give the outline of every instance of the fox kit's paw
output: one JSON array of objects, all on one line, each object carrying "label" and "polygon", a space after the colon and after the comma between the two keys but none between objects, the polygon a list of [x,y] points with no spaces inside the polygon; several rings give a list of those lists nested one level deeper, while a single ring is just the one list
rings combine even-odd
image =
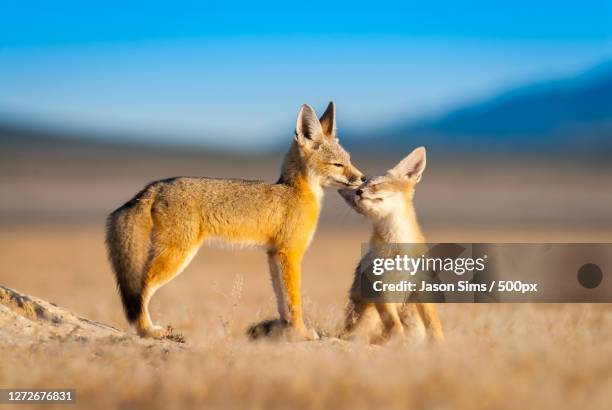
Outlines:
[{"label": "fox kit's paw", "polygon": [[275,319],[273,320],[267,320],[254,325],[248,329],[247,334],[251,340],[256,340],[265,338],[273,340],[301,341],[308,340],[318,340],[319,336],[316,331],[303,325],[301,326],[292,326],[287,321],[280,319]]},{"label": "fox kit's paw", "polygon": [[439,346],[444,344],[445,340],[444,334],[440,332],[436,333],[434,333],[430,338],[435,345],[439,345]]}]

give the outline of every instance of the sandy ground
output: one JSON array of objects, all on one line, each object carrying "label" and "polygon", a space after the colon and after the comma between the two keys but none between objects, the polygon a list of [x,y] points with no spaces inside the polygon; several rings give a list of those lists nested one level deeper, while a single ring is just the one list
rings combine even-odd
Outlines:
[{"label": "sandy ground", "polygon": [[[79,408],[97,409],[120,408],[182,409],[191,406],[221,408],[491,408],[609,408],[612,388],[612,371],[607,360],[612,354],[612,308],[607,305],[442,305],[440,313],[447,339],[442,347],[423,345],[374,347],[328,340],[302,343],[268,342],[252,343],[245,336],[245,329],[254,322],[275,316],[275,307],[263,253],[256,251],[203,248],[184,274],[160,290],[152,302],[152,317],[161,324],[171,324],[186,337],[188,343],[180,348],[151,348],[133,344],[63,338],[54,342],[36,340],[16,346],[8,340],[0,340],[0,386],[20,388],[76,388]],[[40,225],[5,225],[0,232],[0,283],[56,303],[89,318],[126,329],[103,246],[103,230],[99,224]],[[366,223],[351,223],[322,226],[305,258],[303,291],[306,315],[312,326],[333,335],[339,328],[354,265],[359,257],[359,245],[369,232]],[[432,241],[611,241],[612,230],[442,230],[430,229],[428,235]],[[58,408],[62,405],[40,405],[45,408]]]}]

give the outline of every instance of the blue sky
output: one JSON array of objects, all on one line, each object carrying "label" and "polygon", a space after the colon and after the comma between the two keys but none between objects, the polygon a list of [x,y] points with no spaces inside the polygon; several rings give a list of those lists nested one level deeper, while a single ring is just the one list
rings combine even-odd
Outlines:
[{"label": "blue sky", "polygon": [[612,57],[612,2],[559,2],[519,0],[502,4],[488,1],[373,2],[274,2],[264,5],[253,2],[178,3],[58,2],[4,1],[0,15],[0,113],[57,126],[146,135],[153,139],[160,135],[174,135],[177,142],[256,148],[290,135],[299,104],[307,101],[320,110],[330,98],[337,102],[339,128],[382,126],[390,121],[427,114],[525,82],[573,74]]}]

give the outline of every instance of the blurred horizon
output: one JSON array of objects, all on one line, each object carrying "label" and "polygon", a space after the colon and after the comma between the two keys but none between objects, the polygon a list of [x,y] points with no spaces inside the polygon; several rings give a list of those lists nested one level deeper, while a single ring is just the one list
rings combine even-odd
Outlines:
[{"label": "blurred horizon", "polygon": [[[307,102],[320,112],[329,100],[336,101],[340,136],[397,140],[397,135],[445,135],[447,141],[473,131],[462,124],[451,127],[427,123],[428,133],[417,133],[429,119],[493,100],[499,95],[534,84],[570,80],[598,66],[607,67],[608,78],[612,78],[612,41],[608,24],[612,15],[608,2],[584,4],[532,3],[522,1],[506,6],[477,1],[468,5],[444,1],[433,4],[327,4],[291,5],[279,3],[263,6],[239,2],[226,6],[191,3],[168,8],[159,3],[86,5],[75,2],[25,4],[11,2],[0,17],[0,121],[6,126],[22,127],[83,138],[161,145],[193,146],[249,153],[273,149],[290,139],[299,105]],[[597,142],[609,137],[612,100],[601,92],[590,101],[575,101],[585,93],[565,97],[571,103],[558,108],[559,115],[565,117],[513,131],[516,135],[548,141],[571,124],[594,120],[575,115],[577,104],[603,106],[595,132],[588,122],[587,132],[597,134]],[[487,111],[489,115],[525,115],[513,109]],[[487,129],[493,139],[509,133],[506,129]],[[528,109],[539,116],[551,115]],[[538,94],[530,100],[542,101]]]},{"label": "blurred horizon", "polygon": [[[86,4],[78,2],[32,3],[10,2],[0,17],[0,224],[94,224],[102,228],[104,217],[150,181],[182,175],[276,181],[283,155],[292,139],[299,105],[309,103],[320,113],[331,99],[336,102],[338,134],[356,166],[367,175],[380,175],[417,146],[427,146],[427,168],[415,201],[424,228],[452,230],[462,233],[515,229],[519,232],[595,232],[612,226],[610,178],[612,174],[612,44],[609,26],[611,7],[605,2],[573,4],[518,1],[507,5],[478,1],[462,4],[450,1],[422,4],[343,3],[207,4],[116,3]],[[330,188],[321,213],[321,221],[339,226],[366,225]]]}]

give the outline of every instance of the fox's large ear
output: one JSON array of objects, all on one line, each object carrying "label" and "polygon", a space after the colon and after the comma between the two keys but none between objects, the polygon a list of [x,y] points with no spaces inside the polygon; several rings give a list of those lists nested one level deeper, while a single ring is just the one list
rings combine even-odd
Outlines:
[{"label": "fox's large ear", "polygon": [[331,101],[323,114],[320,118],[320,122],[323,132],[327,137],[331,138],[335,138],[336,123],[335,106],[334,102]]},{"label": "fox's large ear", "polygon": [[398,178],[406,178],[414,180],[415,182],[419,182],[426,165],[426,151],[424,147],[419,147],[414,150],[406,157],[402,160],[393,168],[388,172],[392,175]]},{"label": "fox's large ear", "polygon": [[316,144],[320,143],[323,137],[323,130],[315,112],[313,108],[307,104],[304,104],[300,109],[296,122],[295,135],[295,139],[301,147],[302,146]]}]

